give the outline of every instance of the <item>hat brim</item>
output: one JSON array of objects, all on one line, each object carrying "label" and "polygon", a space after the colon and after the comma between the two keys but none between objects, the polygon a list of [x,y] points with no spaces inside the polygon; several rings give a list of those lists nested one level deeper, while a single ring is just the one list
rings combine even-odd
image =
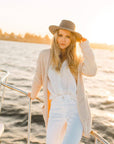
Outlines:
[{"label": "hat brim", "polygon": [[48,27],[50,28],[49,29],[52,34],[55,34],[56,31],[60,29],[68,30],[69,31],[74,33],[78,42],[80,40],[82,39],[82,35],[79,33],[72,30],[68,28],[61,27],[61,26],[52,25]]}]

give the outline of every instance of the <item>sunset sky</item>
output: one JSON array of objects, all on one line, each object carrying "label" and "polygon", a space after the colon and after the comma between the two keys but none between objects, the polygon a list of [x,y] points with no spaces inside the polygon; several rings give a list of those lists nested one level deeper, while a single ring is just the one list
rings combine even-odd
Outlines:
[{"label": "sunset sky", "polygon": [[60,21],[63,19],[65,19],[73,21],[76,25],[76,31],[78,31],[79,32],[91,42],[101,43],[114,44],[114,0],[0,0],[0,30],[1,28],[3,32],[9,32],[7,33],[13,32],[16,34],[24,34],[27,32],[35,34],[45,36],[43,35],[49,34],[50,38],[52,36],[49,31],[48,28],[50,24],[59,25]]}]

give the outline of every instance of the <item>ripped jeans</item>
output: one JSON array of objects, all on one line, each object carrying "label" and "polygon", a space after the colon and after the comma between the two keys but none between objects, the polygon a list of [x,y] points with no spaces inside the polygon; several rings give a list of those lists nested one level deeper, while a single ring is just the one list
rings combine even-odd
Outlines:
[{"label": "ripped jeans", "polygon": [[59,96],[52,100],[51,105],[49,116],[48,124],[47,128],[46,143],[47,144],[79,144],[80,141],[82,136],[83,129],[78,113],[77,109],[77,105],[76,101],[70,98],[70,96]]}]

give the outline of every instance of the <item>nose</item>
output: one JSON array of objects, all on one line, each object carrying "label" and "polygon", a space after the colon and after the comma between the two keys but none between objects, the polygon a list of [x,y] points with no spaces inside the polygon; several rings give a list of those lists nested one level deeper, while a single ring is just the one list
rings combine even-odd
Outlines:
[{"label": "nose", "polygon": [[66,38],[64,37],[62,37],[62,42],[65,42],[66,40]]}]

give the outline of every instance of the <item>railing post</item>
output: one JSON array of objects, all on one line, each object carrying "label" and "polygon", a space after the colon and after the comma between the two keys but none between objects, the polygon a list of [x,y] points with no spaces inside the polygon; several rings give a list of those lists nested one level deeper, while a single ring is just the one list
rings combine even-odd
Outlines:
[{"label": "railing post", "polygon": [[98,141],[96,137],[95,140],[95,144],[98,144]]},{"label": "railing post", "polygon": [[[4,100],[5,94],[5,88],[7,87],[3,87],[3,89],[1,101],[1,106],[0,111],[1,111]],[[5,80],[4,80],[7,85],[7,83],[8,78],[7,76]]]},{"label": "railing post", "polygon": [[28,139],[27,144],[30,144],[30,139],[31,127],[31,108],[32,102],[30,98],[29,99],[29,105],[28,118]]}]

